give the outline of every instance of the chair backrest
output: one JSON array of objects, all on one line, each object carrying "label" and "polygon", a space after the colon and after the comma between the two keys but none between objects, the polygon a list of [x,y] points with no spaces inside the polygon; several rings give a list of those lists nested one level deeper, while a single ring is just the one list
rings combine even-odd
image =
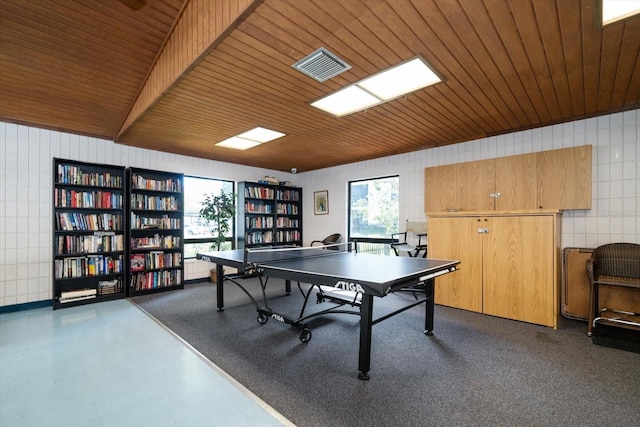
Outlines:
[{"label": "chair backrest", "polygon": [[593,278],[597,281],[599,276],[608,276],[632,279],[640,279],[640,244],[628,243],[613,243],[600,246],[593,251],[590,262],[593,273]]},{"label": "chair backrest", "polygon": [[328,236],[322,241],[324,245],[340,243],[342,242],[342,236],[340,233],[336,233],[329,236]]},{"label": "chair backrest", "polygon": [[411,221],[407,220],[406,223],[405,230],[406,232],[410,232],[416,234],[427,233],[427,222],[423,222]]}]

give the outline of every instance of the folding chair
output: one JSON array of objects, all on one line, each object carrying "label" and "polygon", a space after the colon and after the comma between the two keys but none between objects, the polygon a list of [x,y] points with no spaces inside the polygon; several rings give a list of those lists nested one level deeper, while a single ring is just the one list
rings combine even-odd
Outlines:
[{"label": "folding chair", "polygon": [[414,222],[406,220],[405,231],[391,234],[392,241],[391,246],[397,256],[401,256],[404,253],[411,257],[418,257],[422,251],[422,259],[427,257],[427,222]]}]

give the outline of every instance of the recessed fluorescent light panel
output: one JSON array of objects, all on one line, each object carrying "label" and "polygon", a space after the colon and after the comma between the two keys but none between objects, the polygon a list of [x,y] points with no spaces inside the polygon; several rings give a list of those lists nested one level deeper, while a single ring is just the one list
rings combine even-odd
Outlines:
[{"label": "recessed fluorescent light panel", "polygon": [[640,13],[640,0],[602,0],[602,25],[606,25],[631,16]]},{"label": "recessed fluorescent light panel", "polygon": [[271,141],[286,135],[283,133],[260,127],[257,127],[253,129],[240,134],[217,143],[215,145],[223,147],[241,150],[245,150],[267,142]]},{"label": "recessed fluorescent light panel", "polygon": [[372,93],[383,100],[387,101],[436,83],[440,82],[440,79],[421,58],[415,58],[397,66],[393,67],[361,81],[357,85]]},{"label": "recessed fluorescent light panel", "polygon": [[442,81],[439,77],[421,57],[416,57],[360,81],[351,86],[338,91],[310,104],[314,106],[336,116],[344,116],[391,100]]},{"label": "recessed fluorescent light panel", "polygon": [[360,88],[356,85],[352,85],[337,91],[330,95],[312,103],[311,105],[328,112],[336,116],[344,116],[371,107],[380,103],[380,99]]}]

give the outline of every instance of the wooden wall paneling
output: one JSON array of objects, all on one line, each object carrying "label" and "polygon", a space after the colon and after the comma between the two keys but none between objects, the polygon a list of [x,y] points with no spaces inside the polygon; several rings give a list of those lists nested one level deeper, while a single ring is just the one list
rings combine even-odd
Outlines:
[{"label": "wooden wall paneling", "polygon": [[[123,125],[120,134],[124,132],[191,68],[201,56],[205,54],[219,37],[228,32],[233,23],[239,24],[240,15],[253,3],[259,4],[263,0],[232,0],[234,4],[230,5],[230,0],[218,0],[214,1],[200,0],[193,0],[186,3],[181,15],[149,74],[147,80]],[[207,15],[213,15],[223,19],[212,21],[202,21],[195,18],[204,8],[208,9]],[[197,39],[201,39],[203,34],[208,34],[209,38],[203,41],[200,47]],[[210,28],[213,21],[215,28]],[[231,15],[232,10],[237,13]]]}]

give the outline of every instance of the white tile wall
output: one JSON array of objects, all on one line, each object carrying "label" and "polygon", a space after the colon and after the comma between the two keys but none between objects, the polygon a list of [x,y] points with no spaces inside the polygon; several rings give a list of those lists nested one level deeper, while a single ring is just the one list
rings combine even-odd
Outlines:
[{"label": "white tile wall", "polygon": [[[304,188],[303,232],[305,243],[335,232],[347,233],[347,182],[351,180],[399,174],[401,182],[400,220],[424,221],[424,167],[485,159],[588,144],[593,144],[593,201],[591,211],[565,211],[562,222],[562,247],[592,247],[615,241],[640,242],[640,109],[626,112],[493,137],[294,175],[120,145],[110,141],[0,122],[0,306],[51,299],[52,227],[52,157],[91,162],[164,170],[237,181],[258,179],[266,175],[275,176]],[[329,215],[313,215],[313,191],[329,190]],[[210,265],[194,260],[185,262],[185,279],[208,277]]]}]

